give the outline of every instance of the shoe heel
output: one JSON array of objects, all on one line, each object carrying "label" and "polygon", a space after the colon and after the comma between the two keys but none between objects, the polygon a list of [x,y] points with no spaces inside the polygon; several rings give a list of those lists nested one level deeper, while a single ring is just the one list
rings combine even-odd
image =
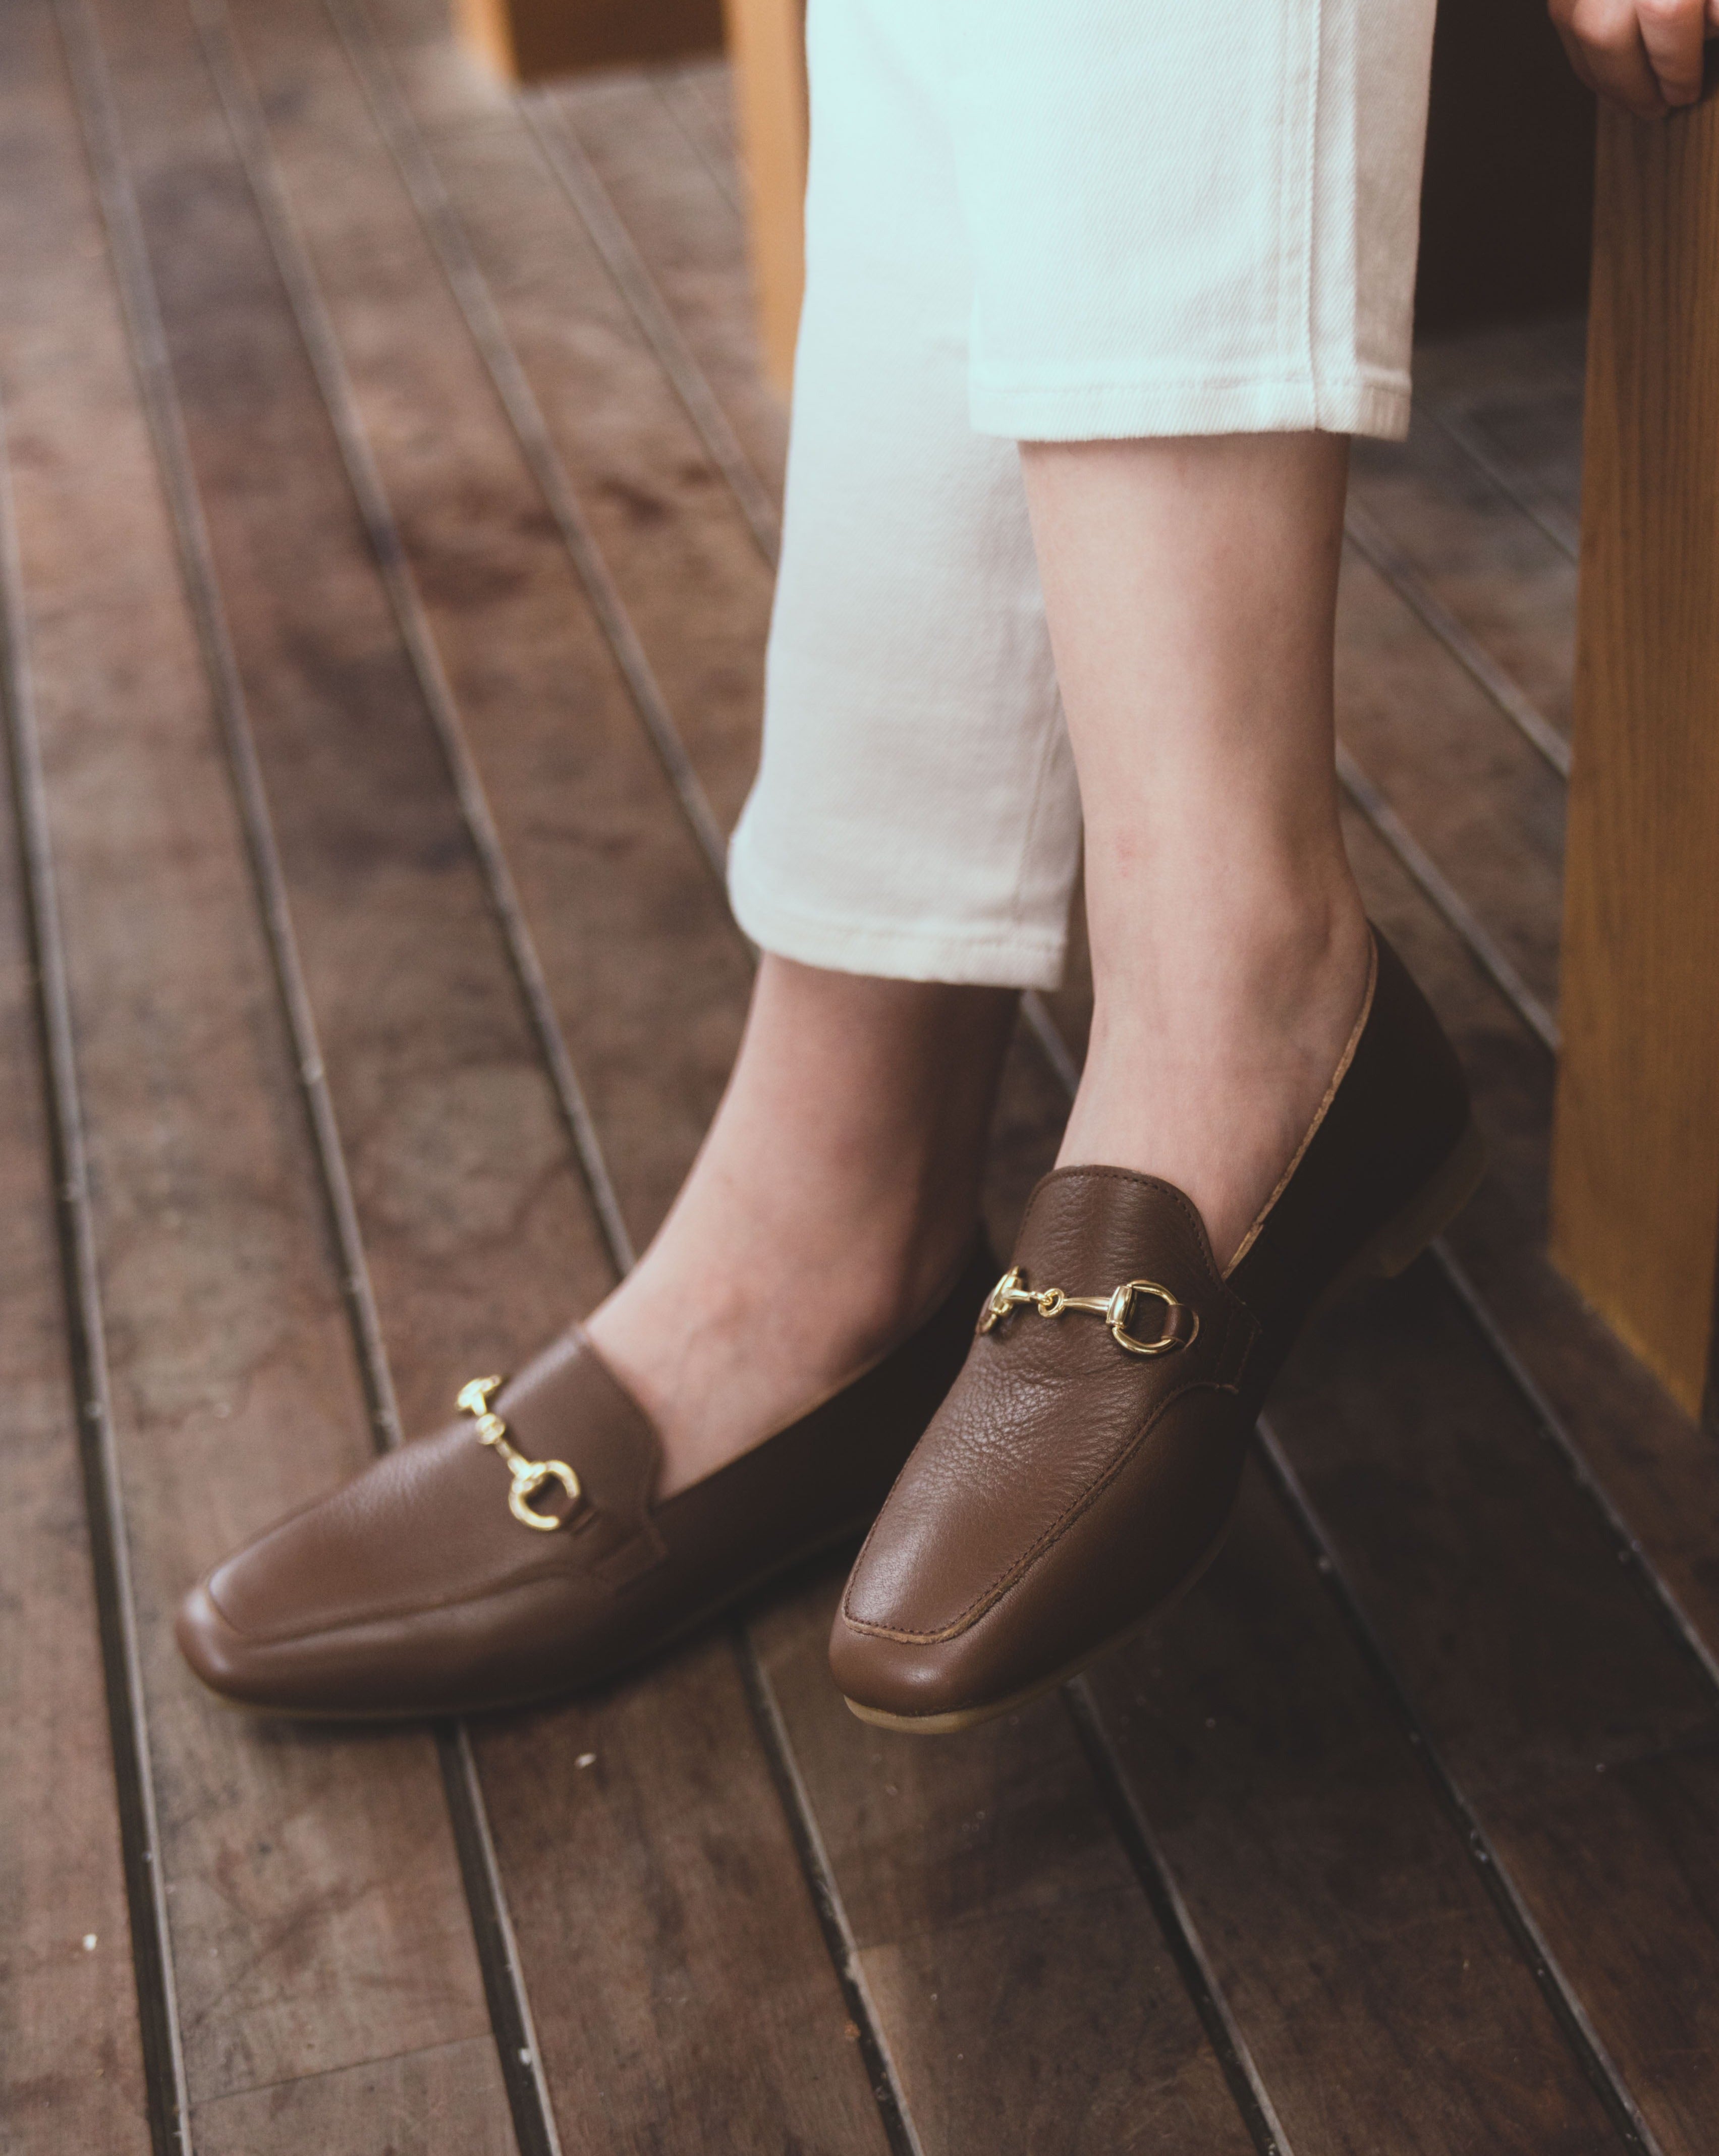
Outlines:
[{"label": "shoe heel", "polygon": [[1393,1279],[1404,1271],[1470,1200],[1484,1173],[1487,1159],[1486,1148],[1477,1127],[1471,1121],[1455,1147],[1414,1199],[1372,1239],[1356,1259],[1352,1273]]}]

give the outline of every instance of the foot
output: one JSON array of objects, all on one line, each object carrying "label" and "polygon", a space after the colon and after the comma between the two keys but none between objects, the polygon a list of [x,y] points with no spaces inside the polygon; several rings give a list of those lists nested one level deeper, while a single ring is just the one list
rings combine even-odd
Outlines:
[{"label": "foot", "polygon": [[[864,1719],[921,1734],[952,1730],[1016,1708],[1085,1666],[1191,1586],[1214,1553],[1236,1501],[1256,1419],[1276,1373],[1314,1304],[1348,1276],[1399,1272],[1464,1202],[1482,1165],[1460,1068],[1425,1000],[1381,938],[1375,988],[1360,1041],[1319,1127],[1247,1252],[1224,1279],[1182,1194],[1163,1181],[1106,1165],[1069,1168],[1041,1181],[1029,1204],[1011,1266],[1024,1291],[991,1301],[962,1372],[892,1488],[852,1574],[831,1633],[833,1673]],[[1117,1307],[1106,1292],[1133,1281],[1159,1285]]]},{"label": "foot", "polygon": [[1230,924],[1208,918],[1180,931],[1173,947],[1157,949],[1148,981],[1127,974],[1097,1001],[1089,1057],[1057,1164],[1108,1164],[1161,1177],[1185,1192],[1199,1209],[1219,1266],[1229,1266],[1278,1185],[1321,1105],[1360,1016],[1372,962],[1372,942],[1357,893],[1342,881],[1327,902]]},{"label": "foot", "polygon": [[903,1204],[876,1188],[876,1171],[853,1174],[846,1203],[828,1206],[797,1203],[777,1163],[739,1146],[700,1168],[666,1227],[634,1270],[585,1323],[601,1355],[658,1428],[664,1450],[659,1502],[708,1476],[843,1385],[913,1330],[936,1303],[972,1243],[972,1214]]},{"label": "foot", "polygon": [[734,1076],[704,1147],[663,1229],[633,1272],[586,1322],[598,1351],[658,1428],[665,1452],[659,1502],[700,1480],[800,1414],[906,1336],[937,1303],[971,1246],[995,1079],[1013,1019],[1014,997],[1004,993],[835,974],[766,956]]}]

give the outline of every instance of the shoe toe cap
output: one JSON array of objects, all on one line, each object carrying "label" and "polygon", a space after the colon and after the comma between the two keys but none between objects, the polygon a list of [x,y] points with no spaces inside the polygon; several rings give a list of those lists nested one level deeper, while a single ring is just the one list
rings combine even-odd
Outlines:
[{"label": "shoe toe cap", "polygon": [[202,1684],[228,1703],[278,1712],[315,1712],[316,1702],[304,1697],[302,1657],[282,1654],[279,1644],[251,1636],[233,1623],[218,1599],[219,1582],[243,1562],[243,1554],[194,1587],[182,1600],[175,1617],[175,1639],[183,1660]]},{"label": "shoe toe cap", "polygon": [[844,1609],[837,1613],[829,1644],[831,1675],[851,1707],[864,1718],[930,1728],[957,1727],[979,1716],[993,1687],[971,1646],[959,1639],[936,1640],[898,1637],[852,1621]]}]

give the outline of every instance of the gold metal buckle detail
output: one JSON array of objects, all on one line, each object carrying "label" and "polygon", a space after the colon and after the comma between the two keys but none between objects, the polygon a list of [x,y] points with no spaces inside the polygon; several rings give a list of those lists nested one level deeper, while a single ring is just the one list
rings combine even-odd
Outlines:
[{"label": "gold metal buckle detail", "polygon": [[[988,1333],[1017,1307],[1030,1306],[1042,1317],[1054,1320],[1070,1310],[1103,1317],[1116,1344],[1128,1353],[1150,1357],[1173,1353],[1192,1343],[1198,1331],[1198,1316],[1159,1284],[1144,1279],[1121,1284],[1106,1297],[1074,1297],[1057,1286],[1035,1291],[1029,1288],[1019,1267],[1009,1268],[983,1306],[976,1330],[980,1334]],[[1183,1309],[1192,1323],[1186,1337],[1176,1337],[1165,1328],[1156,1339],[1142,1339],[1129,1330],[1136,1296],[1157,1298],[1165,1307],[1167,1329],[1170,1313]]]},{"label": "gold metal buckle detail", "polygon": [[457,1406],[475,1418],[480,1442],[497,1451],[509,1468],[512,1480],[507,1502],[513,1517],[528,1527],[552,1532],[566,1523],[562,1517],[535,1511],[530,1501],[552,1482],[558,1482],[571,1504],[577,1505],[582,1494],[578,1478],[570,1466],[562,1460],[531,1460],[521,1455],[508,1440],[505,1422],[491,1410],[490,1399],[507,1381],[500,1375],[471,1380],[459,1390]]}]

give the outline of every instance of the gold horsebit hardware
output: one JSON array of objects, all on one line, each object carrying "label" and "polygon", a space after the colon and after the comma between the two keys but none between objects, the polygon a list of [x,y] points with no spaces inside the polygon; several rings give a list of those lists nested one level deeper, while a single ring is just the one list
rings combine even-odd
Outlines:
[{"label": "gold horsebit hardware", "polygon": [[[1027,1287],[1020,1268],[1011,1267],[991,1293],[983,1310],[976,1331],[987,1334],[1016,1307],[1032,1306],[1040,1317],[1054,1320],[1070,1310],[1103,1317],[1116,1344],[1129,1353],[1149,1357],[1169,1353],[1191,1344],[1198,1332],[1198,1313],[1181,1304],[1166,1288],[1149,1280],[1135,1280],[1121,1284],[1107,1297],[1073,1297],[1057,1286],[1035,1291]],[[1137,1296],[1154,1298],[1165,1306],[1167,1327],[1172,1312],[1184,1309],[1192,1326],[1186,1335],[1180,1337],[1164,1329],[1157,1339],[1143,1340],[1128,1330]]]},{"label": "gold horsebit hardware", "polygon": [[559,1483],[571,1505],[577,1505],[582,1489],[576,1473],[564,1461],[527,1460],[508,1441],[505,1422],[490,1409],[490,1399],[507,1381],[499,1375],[472,1380],[459,1389],[457,1407],[474,1416],[481,1443],[495,1450],[508,1466],[512,1480],[507,1503],[515,1518],[531,1528],[552,1532],[565,1523],[562,1517],[536,1511],[531,1502],[549,1482]]}]

